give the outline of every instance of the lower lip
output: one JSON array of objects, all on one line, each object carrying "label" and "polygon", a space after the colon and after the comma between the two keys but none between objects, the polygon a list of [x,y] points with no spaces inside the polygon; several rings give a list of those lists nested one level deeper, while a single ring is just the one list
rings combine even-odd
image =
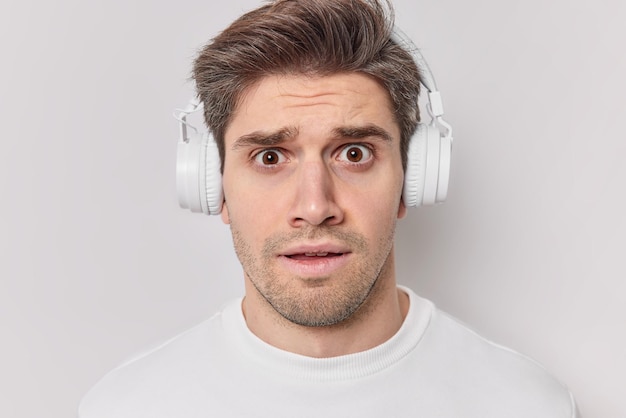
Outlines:
[{"label": "lower lip", "polygon": [[351,253],[345,253],[341,255],[329,257],[309,257],[306,259],[295,259],[284,256],[279,256],[278,259],[280,264],[288,271],[295,275],[303,277],[316,277],[327,276],[337,271],[347,264],[350,254]]}]

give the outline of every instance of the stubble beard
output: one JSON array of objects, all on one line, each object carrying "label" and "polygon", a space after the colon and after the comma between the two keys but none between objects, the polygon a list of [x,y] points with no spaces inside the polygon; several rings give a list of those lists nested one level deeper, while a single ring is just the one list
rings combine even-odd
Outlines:
[{"label": "stubble beard", "polygon": [[[369,244],[363,236],[355,232],[338,230],[334,227],[312,227],[285,234],[274,234],[266,239],[259,258],[256,257],[234,221],[230,223],[235,250],[243,268],[244,273],[262,297],[278,314],[291,323],[308,327],[327,327],[345,322],[353,316],[372,294],[374,289],[391,253],[395,227],[390,228],[390,234],[375,244],[375,252],[371,253]],[[288,243],[321,238],[329,237],[336,241],[347,244],[351,251],[350,267],[339,277],[327,277],[308,279],[304,277],[280,275],[275,268],[276,256]]]}]

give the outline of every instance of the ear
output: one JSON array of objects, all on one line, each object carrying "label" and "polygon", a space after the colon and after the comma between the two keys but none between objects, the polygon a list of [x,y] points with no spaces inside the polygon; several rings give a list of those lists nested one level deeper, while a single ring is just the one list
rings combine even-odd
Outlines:
[{"label": "ear", "polygon": [[401,219],[405,217],[407,212],[407,208],[402,198],[401,199],[399,205],[398,212],[398,216],[397,214],[398,219]]},{"label": "ear", "polygon": [[224,201],[220,215],[222,220],[225,224],[230,224],[230,219],[227,205],[225,201]]}]

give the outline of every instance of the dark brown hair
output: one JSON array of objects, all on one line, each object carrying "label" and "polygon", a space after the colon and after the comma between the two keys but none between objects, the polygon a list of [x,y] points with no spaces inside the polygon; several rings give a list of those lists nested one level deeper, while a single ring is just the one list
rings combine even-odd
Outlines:
[{"label": "dark brown hair", "polygon": [[193,74],[199,99],[204,103],[204,117],[217,142],[223,170],[224,152],[224,133],[233,114],[247,89],[265,76],[303,74],[321,76],[345,72],[359,72],[373,77],[388,91],[401,132],[401,147],[403,166],[405,168],[408,143],[419,121],[418,98],[420,87],[420,73],[410,54],[390,39],[393,28],[393,10],[388,0],[275,0],[243,15],[202,49],[194,63]]}]

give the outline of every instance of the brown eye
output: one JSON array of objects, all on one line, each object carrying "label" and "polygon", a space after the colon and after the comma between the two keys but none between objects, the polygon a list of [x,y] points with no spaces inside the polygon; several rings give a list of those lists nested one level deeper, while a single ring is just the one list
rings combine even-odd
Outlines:
[{"label": "brown eye", "polygon": [[363,157],[363,151],[358,148],[354,147],[348,149],[346,156],[350,162],[359,162]]},{"label": "brown eye", "polygon": [[265,150],[259,153],[255,156],[255,160],[260,164],[267,166],[275,165],[283,161],[285,158],[281,152],[276,150],[270,150]]},{"label": "brown eye", "polygon": [[349,145],[344,148],[339,155],[338,159],[346,161],[352,163],[360,163],[368,160],[372,157],[372,153],[370,149],[362,145]]},{"label": "brown eye", "polygon": [[278,161],[278,156],[275,152],[271,151],[269,152],[263,153],[262,158],[264,164],[269,165],[276,164]]}]

